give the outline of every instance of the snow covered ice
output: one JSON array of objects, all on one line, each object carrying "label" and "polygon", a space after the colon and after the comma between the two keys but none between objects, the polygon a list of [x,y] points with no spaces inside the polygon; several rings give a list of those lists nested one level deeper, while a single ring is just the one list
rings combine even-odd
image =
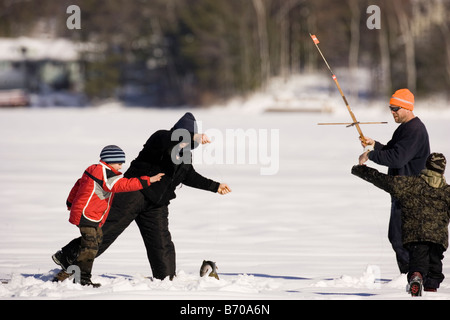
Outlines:
[{"label": "snow covered ice", "polygon": [[[0,285],[0,299],[190,299],[195,300],[228,299],[284,300],[317,299],[412,299],[406,291],[406,277],[400,275],[387,236],[390,202],[387,194],[351,175],[350,171],[362,151],[355,128],[317,126],[318,122],[347,122],[349,115],[336,94],[328,98],[334,113],[291,113],[261,112],[261,106],[270,107],[273,100],[260,95],[254,104],[237,102],[233,105],[190,110],[202,123],[203,129],[279,129],[279,167],[275,175],[260,175],[261,164],[195,164],[196,171],[218,181],[228,183],[234,192],[223,196],[181,186],[170,206],[170,227],[177,254],[177,276],[173,281],[152,279],[143,243],[136,225],[132,223],[109,249],[93,263],[93,281],[103,284],[100,288],[83,287],[68,281],[57,283],[49,281],[58,270],[50,256],[78,234],[78,229],[69,223],[65,202],[70,188],[86,167],[97,162],[101,147],[117,143],[127,154],[124,173],[149,136],[159,128],[169,128],[188,109],[149,109],[108,106],[88,108],[41,108],[0,110],[0,217],[0,278],[10,281]],[[450,157],[448,103],[434,110],[427,101],[417,101],[415,113],[424,122],[429,132],[432,151],[441,152]],[[365,135],[383,142],[388,142],[396,126],[384,103],[364,107],[353,105],[353,109],[359,121],[389,121],[388,125],[370,125],[362,128]],[[202,260],[211,260],[217,263],[220,280],[198,276]],[[445,279],[437,293],[425,293],[420,299],[450,299],[450,280]],[[212,144],[195,149],[194,157],[201,157],[201,152],[211,152]],[[444,274],[450,274],[450,261],[444,258]],[[385,172],[385,168],[367,163]]]}]

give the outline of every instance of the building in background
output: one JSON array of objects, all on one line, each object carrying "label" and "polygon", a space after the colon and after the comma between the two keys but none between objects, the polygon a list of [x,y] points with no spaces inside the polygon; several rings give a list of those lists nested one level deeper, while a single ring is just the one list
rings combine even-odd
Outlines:
[{"label": "building in background", "polygon": [[0,38],[0,106],[82,106],[87,102],[84,95],[83,66],[80,58],[81,46],[66,39],[44,39],[21,37],[17,38]]}]

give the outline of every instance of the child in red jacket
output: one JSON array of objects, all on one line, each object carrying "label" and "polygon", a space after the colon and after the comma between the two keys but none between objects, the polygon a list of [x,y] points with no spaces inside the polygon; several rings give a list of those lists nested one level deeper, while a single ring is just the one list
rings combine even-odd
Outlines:
[{"label": "child in red jacket", "polygon": [[[124,178],[119,171],[125,161],[125,154],[122,149],[114,145],[108,145],[102,149],[99,164],[94,164],[87,168],[80,179],[78,179],[68,196],[67,205],[70,215],[69,221],[79,227],[82,238],[79,253],[75,264],[80,268],[81,274],[80,283],[83,285],[92,285],[97,288],[100,284],[93,284],[90,279],[93,263],[102,239],[102,227],[107,217],[115,192],[128,192],[140,190],[149,186],[153,183],[159,181],[164,174],[160,173],[152,177],[144,176],[137,178]],[[61,266],[63,270],[56,278],[56,280],[64,280],[69,275],[65,272],[68,265],[64,263],[57,253],[52,256],[54,262]]]}]

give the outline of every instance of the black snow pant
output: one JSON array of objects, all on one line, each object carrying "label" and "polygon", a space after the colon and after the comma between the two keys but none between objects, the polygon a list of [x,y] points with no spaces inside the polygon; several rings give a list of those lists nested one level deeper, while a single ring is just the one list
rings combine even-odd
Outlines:
[{"label": "black snow pant", "polygon": [[[168,205],[158,206],[147,200],[140,191],[133,192],[119,193],[114,195],[113,203],[107,219],[105,223],[102,227],[103,235],[103,240],[98,250],[97,257],[103,253],[129,225],[133,220],[137,223],[146,248],[148,259],[153,273],[153,277],[161,280],[167,277],[171,279],[175,276],[176,265],[175,256],[175,249],[168,226]],[[76,257],[80,244],[80,237],[73,240],[62,249],[63,255],[67,257],[68,261],[73,261]]]},{"label": "black snow pant", "polygon": [[392,199],[390,218],[389,224],[388,237],[389,240],[395,253],[398,266],[401,273],[408,273],[409,269],[409,253],[407,249],[403,247],[402,232],[402,226],[401,213],[402,215],[401,207],[398,201],[394,199]]},{"label": "black snow pant", "polygon": [[417,242],[404,245],[408,248],[410,256],[410,263],[408,276],[408,280],[414,272],[420,272],[423,278],[423,284],[425,288],[430,288],[435,289],[439,288],[441,282],[446,278],[442,272],[442,264],[444,248],[442,245],[429,242]]}]

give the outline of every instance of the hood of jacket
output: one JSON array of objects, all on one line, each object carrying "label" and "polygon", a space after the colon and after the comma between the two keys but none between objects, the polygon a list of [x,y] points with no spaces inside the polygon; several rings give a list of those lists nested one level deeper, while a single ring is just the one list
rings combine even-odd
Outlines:
[{"label": "hood of jacket", "polygon": [[435,171],[427,169],[425,169],[421,171],[420,177],[425,180],[426,183],[432,187],[437,188],[441,188],[447,185],[445,178],[443,175]]},{"label": "hood of jacket", "polygon": [[[198,133],[198,129],[197,125],[196,120],[193,114],[189,112],[187,112],[178,120],[172,128],[171,131],[173,132],[179,129],[183,129],[187,131],[190,136],[190,140],[191,144],[186,148],[195,149],[199,144],[193,140],[194,136],[194,135]],[[179,142],[183,142],[183,137],[179,137]]]}]

